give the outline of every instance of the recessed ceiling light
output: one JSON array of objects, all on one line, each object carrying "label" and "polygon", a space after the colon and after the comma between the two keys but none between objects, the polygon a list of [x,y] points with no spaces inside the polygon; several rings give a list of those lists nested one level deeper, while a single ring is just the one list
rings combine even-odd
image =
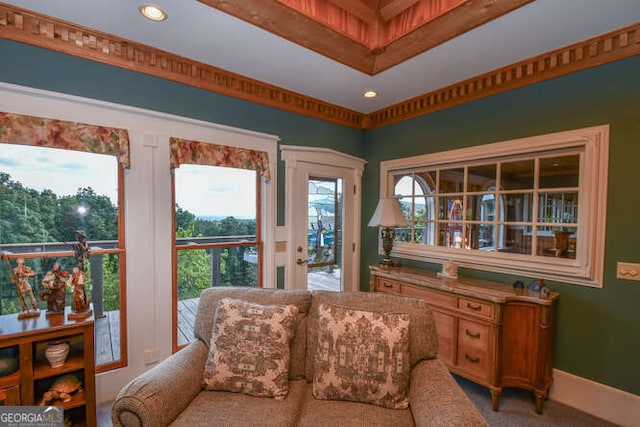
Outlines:
[{"label": "recessed ceiling light", "polygon": [[378,96],[378,92],[374,90],[368,90],[363,93],[363,97],[368,98],[374,98]]},{"label": "recessed ceiling light", "polygon": [[167,14],[163,10],[156,6],[152,5],[142,5],[139,9],[142,14],[147,18],[153,21],[162,21],[167,19]]}]

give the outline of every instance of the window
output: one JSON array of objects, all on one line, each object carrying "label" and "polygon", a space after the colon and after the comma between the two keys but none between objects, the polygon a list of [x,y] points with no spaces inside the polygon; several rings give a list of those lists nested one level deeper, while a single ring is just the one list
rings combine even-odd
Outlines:
[{"label": "window", "polygon": [[[19,143],[0,144],[0,247],[3,255],[0,277],[2,301],[0,314],[18,313],[33,309],[34,304],[39,311],[55,310],[63,305],[49,297],[51,291],[45,288],[46,276],[56,264],[71,277],[71,272],[78,264],[73,247],[79,243],[77,231],[83,230],[89,245],[88,259],[83,263],[86,275],[85,287],[95,321],[95,354],[97,370],[101,372],[126,365],[124,270],[125,256],[123,233],[123,189],[124,171],[122,159],[103,153],[110,151],[99,147],[97,132],[108,133],[109,129],[39,118],[35,126],[30,117],[0,113],[0,134],[9,129],[4,135],[16,136],[0,142],[14,141]],[[27,279],[31,292],[21,292],[13,282],[9,268],[16,266],[20,258],[35,274]],[[72,306],[72,291],[63,289],[62,296],[67,312],[59,316],[67,316]],[[38,135],[42,139],[37,147],[27,135]],[[46,138],[48,130],[55,132],[56,138]],[[82,138],[88,136],[91,141],[83,146]],[[77,134],[74,129],[83,130]]]},{"label": "window", "polygon": [[[173,169],[173,181],[175,208],[174,214],[175,232],[174,238],[175,348],[179,348],[193,340],[193,325],[198,299],[204,289],[214,286],[243,286],[262,287],[263,243],[261,229],[261,175],[262,167],[247,161],[235,162],[232,155],[220,156],[221,161],[213,161],[205,152],[215,153],[219,150],[237,153],[245,153],[252,150],[247,150],[173,138],[171,143],[172,147],[173,164],[180,166]],[[189,161],[197,164],[179,164],[179,150],[191,150],[194,146],[201,160],[195,160],[193,155],[187,156]]]},{"label": "window", "polygon": [[602,286],[602,280],[608,146],[608,127],[604,126],[492,144],[465,149],[381,162],[382,190],[396,196],[409,224],[396,229],[395,255],[414,259],[439,262],[451,259],[465,266],[596,286]]}]

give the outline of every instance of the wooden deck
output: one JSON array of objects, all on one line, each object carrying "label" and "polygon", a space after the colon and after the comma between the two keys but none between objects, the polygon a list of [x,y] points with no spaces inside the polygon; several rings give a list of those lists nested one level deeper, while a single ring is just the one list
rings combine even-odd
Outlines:
[{"label": "wooden deck", "polygon": [[[120,359],[119,311],[110,311],[104,313],[105,317],[95,320],[96,364],[104,364]],[[178,342],[180,346],[193,340],[193,329],[199,298],[183,300],[178,302]],[[334,270],[334,273],[320,272],[309,273],[308,290],[321,290],[340,291],[340,270]]]}]

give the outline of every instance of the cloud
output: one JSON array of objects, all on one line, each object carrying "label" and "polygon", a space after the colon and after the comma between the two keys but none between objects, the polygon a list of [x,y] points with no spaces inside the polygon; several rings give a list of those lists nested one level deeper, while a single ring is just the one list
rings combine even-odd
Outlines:
[{"label": "cloud", "polygon": [[15,160],[10,158],[4,158],[0,157],[0,166],[8,166],[13,167],[18,165],[20,163]]}]

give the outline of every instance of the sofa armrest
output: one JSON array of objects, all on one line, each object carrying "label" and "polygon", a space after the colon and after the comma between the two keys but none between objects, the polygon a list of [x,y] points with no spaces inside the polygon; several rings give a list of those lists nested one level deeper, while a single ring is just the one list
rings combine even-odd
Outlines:
[{"label": "sofa armrest", "polygon": [[412,370],[409,396],[410,406],[416,426],[440,426],[445,425],[468,426],[488,426],[487,422],[466,395],[462,389],[449,372],[443,362],[438,359],[421,360]]},{"label": "sofa armrest", "polygon": [[170,424],[189,404],[201,390],[204,365],[208,354],[208,349],[202,341],[197,340],[131,381],[118,394],[112,408],[112,421],[114,426],[165,426]]}]

